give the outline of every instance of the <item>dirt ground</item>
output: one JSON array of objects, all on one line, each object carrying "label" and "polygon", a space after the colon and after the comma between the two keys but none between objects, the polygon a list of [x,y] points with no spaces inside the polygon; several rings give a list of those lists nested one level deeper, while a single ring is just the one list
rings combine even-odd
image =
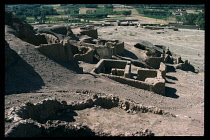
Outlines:
[{"label": "dirt ground", "polygon": [[[188,60],[195,68],[199,70],[199,73],[188,72],[180,70],[166,73],[166,95],[164,96],[116,82],[107,78],[89,73],[77,74],[65,68],[61,65],[56,63],[49,59],[45,58],[40,54],[37,54],[37,61],[34,61],[33,55],[33,51],[27,43],[22,43],[22,49],[15,48],[21,40],[17,39],[9,40],[13,37],[6,35],[5,37],[12,49],[16,49],[17,53],[20,50],[25,61],[31,65],[34,69],[42,78],[45,85],[40,89],[35,92],[5,95],[5,111],[6,111],[13,106],[18,106],[25,102],[30,101],[34,103],[49,97],[55,97],[58,99],[67,101],[67,104],[73,101],[81,101],[89,97],[91,95],[85,93],[110,94],[121,97],[122,98],[128,99],[147,106],[155,106],[159,108],[170,112],[176,115],[176,118],[164,117],[151,114],[138,114],[130,115],[117,108],[107,109],[88,108],[88,109],[77,111],[78,116],[74,116],[75,122],[86,123],[93,130],[116,134],[134,130],[148,128],[154,132],[156,136],[172,136],[187,135],[200,136],[204,135],[204,49],[204,31],[200,30],[179,29],[179,31],[167,30],[162,30],[163,33],[157,34],[160,30],[152,30],[131,26],[123,26],[117,27],[117,31],[114,30],[115,27],[102,27],[98,28],[98,33],[100,38],[109,39],[118,39],[125,42],[125,48],[140,58],[140,53],[132,46],[140,40],[145,40],[150,42],[155,45],[163,45],[168,48],[173,52],[180,55],[183,60]],[[86,71],[90,71],[94,65],[81,62],[80,66],[84,66]],[[30,56],[24,55],[24,44],[27,44],[32,56]],[[13,124],[6,121],[5,126],[5,132]],[[46,76],[53,71],[53,77]],[[42,59],[39,59],[41,55]]]}]

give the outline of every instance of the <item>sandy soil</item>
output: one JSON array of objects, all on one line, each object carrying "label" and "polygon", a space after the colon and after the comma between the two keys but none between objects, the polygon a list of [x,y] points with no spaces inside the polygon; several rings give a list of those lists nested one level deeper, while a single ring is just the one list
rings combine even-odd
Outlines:
[{"label": "sandy soil", "polygon": [[[93,108],[79,111],[77,113],[81,115],[75,116],[75,118],[78,122],[82,122],[86,121],[92,129],[96,129],[100,131],[120,133],[126,131],[130,131],[137,127],[140,129],[149,128],[157,135],[195,135],[200,136],[204,135],[204,35],[205,31],[181,29],[179,31],[167,30],[163,30],[163,34],[157,34],[158,30],[151,30],[140,28],[136,28],[132,26],[126,27],[121,26],[116,32],[113,27],[102,27],[98,28],[99,37],[106,39],[119,39],[125,42],[125,49],[129,50],[138,57],[142,57],[140,53],[134,49],[133,45],[140,40],[146,40],[156,45],[163,45],[170,48],[171,51],[181,55],[182,59],[188,59],[192,65],[199,69],[199,73],[197,74],[180,70],[176,70],[176,72],[168,72],[166,78],[166,94],[165,96],[153,93],[116,82],[104,77],[88,73],[78,74],[60,64],[55,62],[39,53],[29,44],[18,39],[14,39],[12,35],[6,34],[5,38],[10,45],[10,47],[20,54],[23,59],[40,75],[44,83],[42,87],[35,92],[5,95],[5,111],[7,111],[10,107],[19,105],[27,101],[37,102],[48,97],[54,97],[69,102],[74,100],[78,101],[83,100],[90,95],[85,93],[110,94],[134,101],[147,106],[155,106],[170,112],[176,115],[176,119],[170,118],[158,117],[153,114],[140,114],[130,115],[115,108],[108,110],[102,109],[98,110]],[[5,125],[7,129],[13,124],[6,121]],[[88,72],[93,65],[90,64],[86,68]],[[142,121],[141,125],[136,124]],[[89,116],[85,116],[88,112]],[[80,64],[85,65],[85,63]]]}]

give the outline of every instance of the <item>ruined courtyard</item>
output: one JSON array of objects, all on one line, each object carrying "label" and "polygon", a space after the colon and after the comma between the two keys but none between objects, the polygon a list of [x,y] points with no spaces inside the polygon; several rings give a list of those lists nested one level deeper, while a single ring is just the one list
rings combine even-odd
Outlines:
[{"label": "ruined courtyard", "polygon": [[169,136],[191,135],[196,136],[204,135],[204,31],[200,30],[181,29],[177,30],[165,29],[154,30],[140,26],[95,26],[71,27],[67,25],[37,26],[33,27],[13,17],[9,12],[5,24],[5,83],[5,136],[9,137],[62,136]]}]

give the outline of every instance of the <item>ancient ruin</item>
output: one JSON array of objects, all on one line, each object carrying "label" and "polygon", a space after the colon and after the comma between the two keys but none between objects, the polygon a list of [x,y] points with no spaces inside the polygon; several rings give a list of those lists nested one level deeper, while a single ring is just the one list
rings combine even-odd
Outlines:
[{"label": "ancient ruin", "polygon": [[[5,12],[5,114],[4,118],[5,126],[5,137],[69,137],[92,136],[134,136],[189,135],[201,135],[203,130],[202,114],[204,103],[201,94],[203,89],[202,80],[202,73],[197,74],[198,71],[191,59],[189,60],[188,54],[182,56],[173,52],[178,41],[172,44],[168,41],[157,42],[160,36],[165,35],[164,38],[174,33],[178,36],[181,31],[176,32],[179,28],[160,27],[160,24],[141,23],[137,20],[130,19],[97,23],[79,24],[74,26],[69,24],[51,25],[42,24],[38,26],[32,26],[18,18],[10,12]],[[156,32],[156,30],[161,30],[170,29],[174,30],[160,31]],[[194,81],[190,81],[189,78],[194,78]],[[177,47],[182,48],[183,44]],[[196,54],[199,58],[201,54]],[[198,61],[201,59],[194,58]]]},{"label": "ancient ruin", "polygon": [[[160,68],[158,70],[154,69],[151,69],[139,68],[135,74],[132,70],[132,73],[131,70],[131,62],[127,61],[119,60],[103,59],[98,62],[98,63],[95,67],[93,71],[93,72],[110,78],[118,82],[139,88],[152,91],[156,93],[163,94],[164,96],[165,90],[165,80],[164,80],[166,73],[166,68],[165,64],[161,62],[160,64]],[[137,76],[135,79],[133,76],[130,76],[136,74],[138,75]]]},{"label": "ancient ruin", "polygon": [[[99,39],[98,36],[97,29],[94,29],[94,26],[79,27],[71,30],[69,26],[60,25],[56,25],[51,27],[44,27],[35,29],[36,33],[37,31],[36,37],[40,45],[35,47],[39,51],[48,57],[59,60],[68,62],[72,60],[81,61],[88,63],[92,63],[96,60],[99,61],[92,71],[97,74],[104,73],[101,74],[124,84],[151,91],[164,95],[165,89],[165,81],[164,79],[167,71],[164,63],[177,64],[176,68],[179,68],[183,70],[193,70],[192,66],[188,66],[187,62],[183,63],[180,56],[170,52],[169,48],[165,49],[154,45],[149,42],[141,41],[133,46],[137,48],[146,51],[147,58],[143,62],[130,60],[130,63],[123,60],[113,60],[114,57],[121,56],[124,54],[124,42],[117,40],[111,40]],[[138,71],[131,71],[132,64],[138,67]],[[131,75],[137,75],[136,79]],[[119,23],[120,25],[123,23]]]}]

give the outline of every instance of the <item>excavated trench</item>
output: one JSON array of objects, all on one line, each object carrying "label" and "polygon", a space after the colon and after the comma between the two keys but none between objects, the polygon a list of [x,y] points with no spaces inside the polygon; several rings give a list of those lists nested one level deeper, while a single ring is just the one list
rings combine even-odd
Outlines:
[{"label": "excavated trench", "polygon": [[68,105],[66,101],[59,101],[53,98],[44,100],[38,103],[31,104],[33,103],[28,102],[21,106],[16,107],[12,107],[7,113],[7,120],[16,123],[8,129],[5,133],[6,137],[48,137],[48,136],[52,137],[85,136],[154,136],[154,133],[146,127],[150,124],[148,120],[154,120],[154,118],[160,118],[164,116],[171,117],[175,117],[175,115],[165,111],[153,106],[149,107],[126,100],[121,100],[117,97],[111,95],[107,96],[97,96],[95,93],[92,97],[80,102],[72,102]]}]

